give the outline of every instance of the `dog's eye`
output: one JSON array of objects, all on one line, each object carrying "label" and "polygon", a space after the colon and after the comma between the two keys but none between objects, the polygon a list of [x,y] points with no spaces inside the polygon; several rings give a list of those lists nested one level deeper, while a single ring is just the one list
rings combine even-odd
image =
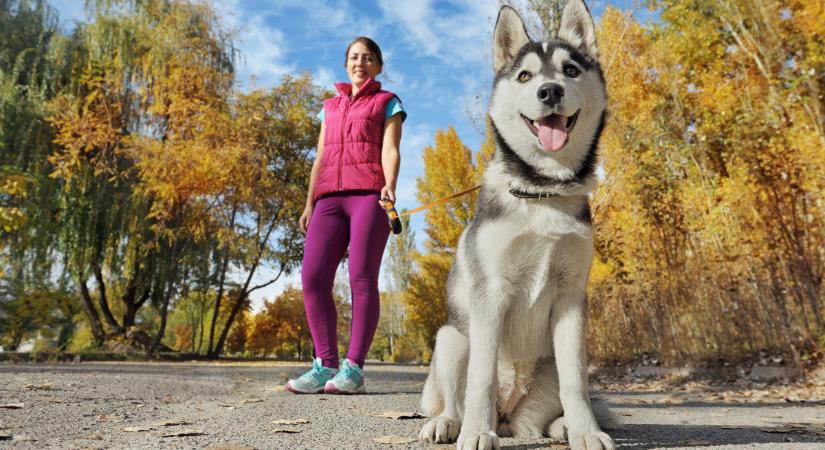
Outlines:
[{"label": "dog's eye", "polygon": [[575,78],[580,74],[580,72],[578,68],[572,65],[568,64],[563,67],[564,72],[568,77]]},{"label": "dog's eye", "polygon": [[532,74],[527,71],[523,71],[519,73],[518,78],[517,78],[519,82],[524,83],[528,81],[532,78]]}]

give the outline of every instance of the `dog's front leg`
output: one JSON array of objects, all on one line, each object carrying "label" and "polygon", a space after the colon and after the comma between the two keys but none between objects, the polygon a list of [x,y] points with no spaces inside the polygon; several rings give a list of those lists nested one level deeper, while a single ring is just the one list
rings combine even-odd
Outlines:
[{"label": "dog's front leg", "polygon": [[551,323],[554,348],[559,378],[560,395],[569,444],[572,450],[611,450],[615,448],[613,441],[608,435],[600,430],[593,413],[589,397],[585,333],[586,311],[586,294],[582,291],[571,290],[562,294],[555,303],[551,316]]},{"label": "dog's front leg", "polygon": [[469,333],[469,357],[465,401],[465,413],[457,444],[458,450],[486,450],[499,448],[499,439],[495,432],[496,422],[497,359],[501,312],[497,310],[500,305],[490,307],[470,308]]}]

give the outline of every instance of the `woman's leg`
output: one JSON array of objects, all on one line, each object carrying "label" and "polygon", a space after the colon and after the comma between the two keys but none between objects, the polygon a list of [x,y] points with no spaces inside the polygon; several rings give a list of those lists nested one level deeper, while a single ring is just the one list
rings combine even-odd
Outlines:
[{"label": "woman's leg", "polygon": [[385,246],[390,232],[386,214],[378,203],[379,193],[370,194],[354,195],[345,198],[345,209],[350,218],[349,261],[348,261],[350,284],[352,295],[352,326],[350,347],[347,353],[347,358],[363,367],[364,361],[368,352],[378,324],[380,308],[380,301],[378,285],[380,266]]},{"label": "woman's leg", "polygon": [[319,199],[316,204],[307,231],[301,272],[306,314],[317,357],[321,358],[324,367],[337,368],[339,362],[337,344],[337,313],[332,295],[332,291],[336,269],[341,260],[349,239],[349,220],[344,214],[341,197],[333,196]]}]

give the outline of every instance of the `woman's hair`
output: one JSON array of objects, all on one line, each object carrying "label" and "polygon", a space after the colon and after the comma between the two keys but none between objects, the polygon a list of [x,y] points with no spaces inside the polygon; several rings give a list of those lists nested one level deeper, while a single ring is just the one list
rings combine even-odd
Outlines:
[{"label": "woman's hair", "polygon": [[360,42],[366,46],[370,51],[376,57],[377,61],[381,67],[381,71],[383,72],[384,65],[381,50],[377,43],[368,37],[362,36],[358,36],[348,45],[345,54],[345,68],[346,66],[350,48],[355,44]]}]

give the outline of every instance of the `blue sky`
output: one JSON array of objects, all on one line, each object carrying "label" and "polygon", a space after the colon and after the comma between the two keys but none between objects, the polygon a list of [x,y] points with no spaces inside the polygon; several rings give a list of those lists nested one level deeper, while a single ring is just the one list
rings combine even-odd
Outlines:
[{"label": "blue sky", "polygon": [[[423,174],[422,149],[433,144],[435,131],[453,126],[464,143],[473,151],[477,151],[483,139],[483,126],[489,87],[492,83],[491,54],[492,30],[500,3],[496,0],[369,0],[215,0],[215,5],[227,27],[237,31],[236,45],[243,54],[237,68],[237,81],[242,90],[275,86],[283,75],[311,72],[317,84],[332,89],[333,82],[348,80],[343,65],[346,46],[357,35],[370,36],[381,46],[388,78],[379,77],[385,89],[398,93],[408,113],[401,144],[402,163],[397,189],[397,207],[411,209],[417,206],[415,180]],[[71,29],[75,21],[84,21],[83,0],[51,0],[58,10],[62,29]],[[300,285],[300,278],[294,275],[255,293],[254,306],[259,306],[263,298],[272,299],[289,284]],[[629,9],[640,2],[631,0],[588,0],[597,21],[607,2],[621,9]],[[419,245],[426,239],[422,213],[413,216],[412,223]],[[536,18],[527,18],[528,23],[537,23]]]}]

